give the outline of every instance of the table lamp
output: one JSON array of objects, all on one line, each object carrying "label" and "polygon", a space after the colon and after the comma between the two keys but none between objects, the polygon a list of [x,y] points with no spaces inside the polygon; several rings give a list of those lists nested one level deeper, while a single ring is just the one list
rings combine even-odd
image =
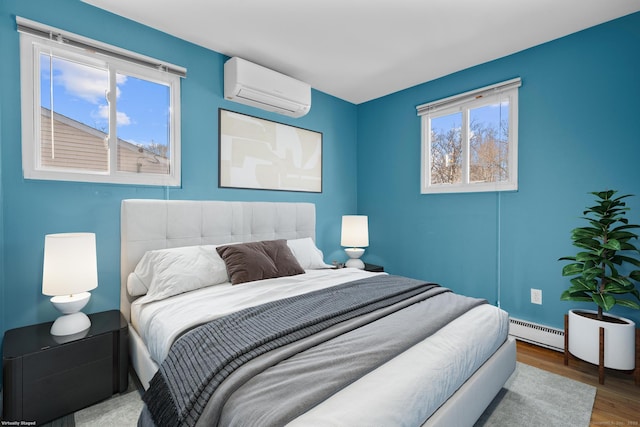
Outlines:
[{"label": "table lamp", "polygon": [[97,288],[97,265],[95,233],[62,233],[60,234],[50,234],[45,236],[43,273],[42,294],[52,296],[51,302],[63,315],[56,319],[51,328],[51,334],[55,336],[65,336],[79,333],[88,330],[91,324],[90,320],[86,314],[80,311],[88,303],[90,296],[89,290]]},{"label": "table lamp", "polygon": [[368,217],[361,215],[344,215],[342,219],[341,246],[346,246],[345,251],[349,258],[344,266],[355,268],[364,269],[364,265],[363,261],[359,259],[365,251],[364,247],[369,246],[368,227]]}]

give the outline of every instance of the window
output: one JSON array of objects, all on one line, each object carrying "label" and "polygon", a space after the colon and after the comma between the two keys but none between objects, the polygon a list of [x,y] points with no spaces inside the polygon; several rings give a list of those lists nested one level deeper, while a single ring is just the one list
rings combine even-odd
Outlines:
[{"label": "window", "polygon": [[180,186],[180,77],[184,75],[184,70],[145,57],[17,17],[21,48],[22,117],[22,143],[23,171],[25,179],[34,179],[172,186]]},{"label": "window", "polygon": [[422,122],[422,154],[421,193],[439,193],[501,191],[517,190],[517,114],[518,88],[522,83],[519,78],[416,107]]}]

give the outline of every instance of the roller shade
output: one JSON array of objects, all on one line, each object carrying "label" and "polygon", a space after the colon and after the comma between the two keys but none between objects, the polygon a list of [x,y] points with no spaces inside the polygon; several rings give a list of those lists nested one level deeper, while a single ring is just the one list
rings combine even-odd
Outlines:
[{"label": "roller shade", "polygon": [[472,100],[486,97],[496,95],[514,88],[521,87],[521,78],[515,78],[510,80],[463,93],[458,95],[453,96],[420,105],[416,107],[418,116],[426,115],[446,108],[450,108],[460,104],[468,102]]},{"label": "roller shade", "polygon": [[20,17],[16,17],[17,28],[18,32],[27,34],[47,40],[53,41],[80,49],[94,52],[106,56],[177,75],[184,78],[187,70],[185,68],[132,52],[67,32],[33,21]]}]

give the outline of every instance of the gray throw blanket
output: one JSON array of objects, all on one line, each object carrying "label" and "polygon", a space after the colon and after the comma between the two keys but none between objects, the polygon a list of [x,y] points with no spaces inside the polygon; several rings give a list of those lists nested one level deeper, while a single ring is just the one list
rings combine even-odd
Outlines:
[{"label": "gray throw blanket", "polygon": [[[433,289],[439,285],[396,276],[376,276],[246,309],[213,321],[188,332],[173,345],[168,356],[150,383],[150,389],[142,396],[154,423],[160,426],[195,425],[217,387],[234,371],[253,359],[270,351],[295,342],[327,329],[336,324],[385,308]],[[433,295],[449,290],[440,287]]]}]

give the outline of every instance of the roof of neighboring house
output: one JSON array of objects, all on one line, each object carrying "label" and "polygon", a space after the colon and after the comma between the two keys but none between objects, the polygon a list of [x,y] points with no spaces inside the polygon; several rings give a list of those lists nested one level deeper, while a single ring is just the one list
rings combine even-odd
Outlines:
[{"label": "roof of neighboring house", "polygon": [[[143,156],[144,159],[153,163],[169,164],[169,159],[165,156],[160,155],[151,151],[142,145],[137,145],[122,139],[118,137],[117,142],[119,148],[130,151],[138,156]],[[108,137],[108,133],[102,131],[54,111],[53,117],[56,122],[66,125],[90,136],[104,140]],[[51,117],[51,110],[41,106],[41,114],[48,119]]]}]

